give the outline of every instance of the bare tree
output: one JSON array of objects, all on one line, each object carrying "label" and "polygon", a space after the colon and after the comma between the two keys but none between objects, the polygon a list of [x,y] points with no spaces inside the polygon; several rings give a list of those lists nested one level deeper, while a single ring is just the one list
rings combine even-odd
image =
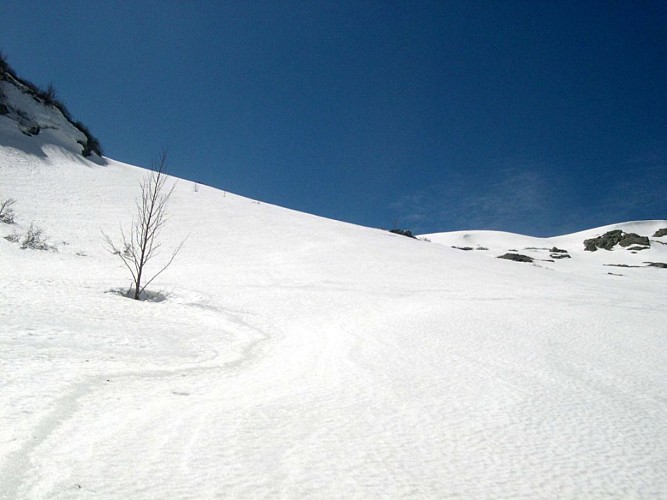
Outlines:
[{"label": "bare tree", "polygon": [[[159,270],[153,274],[146,276],[146,265],[158,256],[161,245],[159,238],[162,229],[167,220],[166,215],[167,205],[175,186],[174,184],[168,191],[165,186],[167,179],[166,169],[167,159],[167,153],[163,151],[153,164],[151,170],[140,183],[141,197],[136,203],[137,213],[128,232],[124,231],[121,225],[121,245],[116,245],[107,234],[103,233],[109,251],[120,258],[132,275],[134,289],[133,298],[138,301],[148,285],[164,271],[169,267],[183,246],[184,240],[171,252],[170,256]],[[129,289],[128,296],[132,295],[132,288]]]},{"label": "bare tree", "polygon": [[14,211],[12,207],[16,202],[16,200],[12,198],[8,198],[0,201],[0,222],[8,224],[14,224],[15,215]]}]

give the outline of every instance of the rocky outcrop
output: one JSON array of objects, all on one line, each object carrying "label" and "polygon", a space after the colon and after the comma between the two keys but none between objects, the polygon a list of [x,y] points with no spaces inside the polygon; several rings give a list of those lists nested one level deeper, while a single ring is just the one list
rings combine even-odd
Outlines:
[{"label": "rocky outcrop", "polygon": [[534,261],[532,257],[521,254],[515,253],[511,253],[511,252],[500,256],[497,258],[503,259],[510,260],[518,262],[526,262],[530,263]]},{"label": "rocky outcrop", "polygon": [[652,236],[656,238],[659,237],[667,236],[667,228],[662,228],[658,230]]},{"label": "rocky outcrop", "polygon": [[650,242],[648,237],[643,236],[633,233],[626,233],[621,230],[612,230],[601,236],[584,241],[585,250],[593,252],[599,249],[612,250],[614,246],[619,245],[625,248],[633,245],[650,246]]},{"label": "rocky outcrop", "polygon": [[99,142],[82,123],[74,120],[64,104],[57,98],[55,89],[50,85],[46,90],[41,89],[32,83],[18,77],[0,53],[0,119],[12,121],[16,131],[26,136],[31,137],[39,136],[40,141],[45,144],[57,144],[86,157],[96,155],[101,160],[102,150]]},{"label": "rocky outcrop", "polygon": [[625,234],[623,238],[619,241],[619,245],[624,248],[633,245],[638,245],[648,247],[650,247],[650,242],[648,237],[638,235],[634,233],[628,233],[630,234]]},{"label": "rocky outcrop", "polygon": [[562,259],[571,258],[567,250],[561,249],[556,247],[552,247],[550,251],[550,258],[558,260],[558,259]]},{"label": "rocky outcrop", "polygon": [[397,234],[411,238],[416,239],[416,237],[410,230],[396,229],[391,229],[388,231],[394,234]]}]

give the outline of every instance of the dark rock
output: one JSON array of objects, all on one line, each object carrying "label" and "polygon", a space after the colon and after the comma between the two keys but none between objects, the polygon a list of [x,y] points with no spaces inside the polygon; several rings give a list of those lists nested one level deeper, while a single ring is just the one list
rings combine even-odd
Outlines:
[{"label": "dark rock", "polygon": [[643,246],[650,247],[650,242],[648,237],[638,235],[634,233],[626,233],[619,242],[619,245],[623,247],[628,247],[631,245],[639,245]]},{"label": "dark rock", "polygon": [[610,231],[601,236],[594,238],[585,240],[584,243],[586,251],[595,251],[599,248],[601,249],[610,250],[619,242],[622,237],[623,232],[620,230],[613,230],[615,231]]},{"label": "dark rock", "polygon": [[588,251],[593,252],[597,251],[598,247],[593,239],[589,239],[584,241],[585,251]]},{"label": "dark rock", "polygon": [[550,251],[550,257],[553,259],[560,259],[571,258],[567,250],[556,248],[558,247],[552,247]]},{"label": "dark rock", "polygon": [[9,113],[8,107],[3,104],[0,104],[0,115],[5,115]]},{"label": "dark rock", "polygon": [[658,230],[657,230],[653,236],[654,237],[658,237],[667,236],[667,228],[663,228]]},{"label": "dark rock", "polygon": [[612,230],[599,237],[588,239],[584,241],[585,251],[595,251],[598,249],[612,250],[614,246],[618,244],[623,247],[627,247],[631,245],[651,246],[648,237],[641,236],[634,233],[626,233],[621,230]]},{"label": "dark rock", "polygon": [[515,261],[518,262],[533,262],[534,260],[532,257],[516,253],[507,253],[505,254],[498,257],[498,258]]},{"label": "dark rock", "polygon": [[452,248],[461,250],[465,251],[469,251],[473,250],[473,248],[468,246],[464,247],[452,246]]},{"label": "dark rock", "polygon": [[645,262],[646,265],[650,267],[655,267],[660,268],[667,269],[667,265],[666,263],[656,262]]},{"label": "dark rock", "polygon": [[396,229],[391,229],[389,232],[396,234],[397,234],[416,239],[416,235],[415,237],[412,232],[408,230]]},{"label": "dark rock", "polygon": [[19,128],[22,133],[28,136],[33,136],[38,135],[41,129],[40,129],[39,125],[33,125],[29,126],[20,126]]},{"label": "dark rock", "polygon": [[644,246],[634,246],[626,249],[629,251],[639,251],[648,249],[650,247]]}]

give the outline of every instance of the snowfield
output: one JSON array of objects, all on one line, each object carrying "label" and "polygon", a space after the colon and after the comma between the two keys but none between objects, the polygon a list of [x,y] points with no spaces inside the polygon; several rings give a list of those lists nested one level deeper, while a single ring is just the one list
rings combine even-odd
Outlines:
[{"label": "snowfield", "polygon": [[[134,498],[667,498],[667,270],[642,264],[667,261],[667,237],[652,238],[650,250],[583,252],[583,240],[617,228],[651,237],[667,220],[626,223],[547,240],[485,230],[431,235],[428,242],[295,212],[178,179],[163,236],[165,252],[187,239],[174,264],[149,287],[166,298],[156,302],[136,302],[112,292],[131,283],[119,259],[105,251],[101,230],[115,238],[130,223],[144,170],[111,160],[100,166],[60,147],[19,148],[22,138],[12,134],[10,143],[0,142],[0,198],[16,198],[17,225],[0,224],[0,499]],[[23,250],[3,236],[25,231],[32,221],[44,230],[58,252]],[[532,265],[495,258],[511,249],[538,258]],[[552,246],[567,250],[572,258],[547,262]],[[451,246],[487,247],[464,252]],[[610,267],[605,264],[637,265],[642,267]]]}]

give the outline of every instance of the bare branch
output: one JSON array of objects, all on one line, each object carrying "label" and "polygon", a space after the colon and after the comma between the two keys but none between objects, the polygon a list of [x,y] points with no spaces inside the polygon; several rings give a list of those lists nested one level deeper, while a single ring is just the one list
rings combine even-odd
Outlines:
[{"label": "bare branch", "polygon": [[141,290],[142,294],[147,286],[165,270],[169,267],[175,258],[182,248],[186,240],[184,239],[172,253],[167,263],[155,274],[146,282]]},{"label": "bare branch", "polygon": [[8,198],[0,201],[0,222],[8,224],[13,224],[15,219],[15,213],[12,207],[16,202],[16,200],[12,198]]}]

